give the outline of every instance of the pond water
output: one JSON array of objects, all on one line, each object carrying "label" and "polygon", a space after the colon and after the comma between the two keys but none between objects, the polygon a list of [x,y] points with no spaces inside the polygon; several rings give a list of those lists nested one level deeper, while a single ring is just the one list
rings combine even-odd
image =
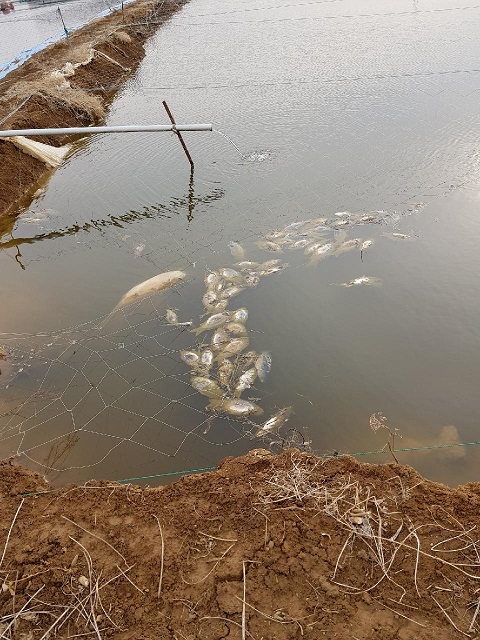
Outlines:
[{"label": "pond water", "polygon": [[[43,194],[26,200],[17,217],[4,224],[0,256],[2,306],[0,343],[7,351],[0,421],[2,457],[19,452],[22,460],[59,482],[136,477],[216,465],[223,457],[275,442],[307,443],[315,453],[379,451],[388,443],[388,431],[370,429],[369,416],[381,411],[397,434],[395,447],[412,448],[478,441],[477,375],[480,367],[479,136],[477,34],[480,27],[480,9],[454,0],[339,0],[269,4],[265,0],[235,1],[192,0],[147,43],[147,57],[112,105],[108,124],[167,122],[161,100],[167,100],[179,123],[209,122],[233,139],[241,153],[215,132],[185,134],[196,167],[193,176],[177,139],[169,134],[103,135],[89,138],[45,184]],[[260,424],[280,407],[292,406],[294,414],[278,435],[255,439],[252,424],[206,411],[208,399],[191,389],[189,370],[178,354],[198,341],[189,328],[165,325],[165,309],[176,308],[182,321],[202,322],[205,272],[234,264],[228,244],[240,242],[249,261],[280,259],[290,266],[240,293],[228,308],[247,307],[250,348],[272,354],[271,376],[242,395],[255,398],[266,414],[251,419]],[[347,239],[375,240],[362,256],[358,248],[311,264],[302,250],[271,254],[256,244],[268,232],[295,222],[324,216],[331,221],[342,210],[359,217],[374,211],[374,221],[346,227]],[[400,462],[411,464],[428,477],[453,484],[477,479],[479,447],[467,446],[397,453]],[[128,289],[160,272],[176,269],[188,274],[180,286],[108,315]],[[380,279],[380,286],[336,286],[364,275]],[[326,241],[341,242],[341,227],[328,229]],[[360,457],[367,462],[392,460],[388,453]]]},{"label": "pond water", "polygon": [[51,38],[60,39],[64,34],[62,21],[58,11],[59,6],[66,27],[70,30],[94,18],[117,4],[106,0],[63,0],[59,2],[35,0],[31,2],[13,2],[14,9],[7,12],[0,12],[0,67],[14,59],[22,52],[36,47],[41,43]]}]

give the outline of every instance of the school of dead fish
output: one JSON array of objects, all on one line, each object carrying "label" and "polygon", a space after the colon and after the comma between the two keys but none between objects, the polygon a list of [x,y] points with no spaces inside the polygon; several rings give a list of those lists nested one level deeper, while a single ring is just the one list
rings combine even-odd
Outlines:
[{"label": "school of dead fish", "polygon": [[[224,413],[251,421],[251,417],[263,415],[263,409],[252,399],[243,399],[242,395],[250,392],[256,383],[265,383],[272,367],[272,357],[265,351],[258,353],[248,348],[250,342],[247,329],[248,311],[244,306],[233,310],[228,309],[234,298],[249,288],[257,286],[262,278],[280,273],[288,267],[288,263],[280,258],[274,258],[260,262],[246,260],[245,250],[239,242],[231,241],[228,246],[235,262],[232,267],[225,266],[205,275],[205,292],[202,303],[208,315],[207,319],[191,331],[202,340],[193,350],[180,350],[180,358],[191,370],[191,387],[210,400],[207,409],[215,413]],[[332,218],[321,217],[287,224],[283,229],[269,231],[256,244],[265,252],[281,255],[293,250],[303,251],[311,265],[331,256],[338,256],[354,250],[360,251],[360,258],[375,243],[372,238],[347,238],[347,228],[385,221],[386,212],[378,211],[367,214],[354,214],[346,212],[336,212]],[[159,274],[135,286],[124,295],[113,311],[177,284],[187,276],[183,271],[173,271]],[[283,407],[261,424],[254,423],[257,428],[254,434],[257,438],[280,429],[293,414],[292,407]],[[344,287],[381,284],[378,278],[363,275],[338,285]],[[167,308],[164,319],[168,325],[189,326],[193,321],[180,322],[176,309]],[[383,235],[397,241],[413,241],[413,236],[394,232]],[[143,244],[138,250],[138,256],[144,248]]]},{"label": "school of dead fish", "polygon": [[[216,413],[224,413],[248,420],[263,414],[263,409],[251,398],[243,399],[242,395],[252,393],[255,384],[265,382],[272,366],[272,359],[269,353],[249,350],[249,340],[247,328],[248,311],[245,307],[229,310],[232,300],[248,288],[257,286],[261,278],[280,273],[288,267],[288,263],[279,258],[258,262],[246,260],[245,248],[237,241],[231,241],[228,246],[235,261],[233,267],[222,267],[205,275],[205,293],[202,299],[203,306],[209,315],[206,320],[191,331],[202,340],[193,350],[180,350],[180,358],[191,368],[191,386],[210,401],[206,409]],[[280,230],[271,230],[255,244],[267,253],[281,254],[293,250],[302,250],[311,264],[315,264],[329,256],[339,256],[347,252],[358,250],[363,261],[363,254],[375,243],[372,238],[347,238],[347,229],[353,226],[382,221],[385,212],[380,211],[364,215],[355,215],[348,212],[337,212],[333,218],[320,218],[290,223]],[[261,437],[273,431],[277,432],[289,419],[293,413],[291,406],[279,409],[262,424],[256,423],[255,437]],[[381,284],[377,277],[361,276],[339,285],[345,287]],[[411,236],[398,233],[384,234],[395,240],[410,240]],[[167,322],[178,323],[178,317],[168,314],[172,310],[167,310]]]}]

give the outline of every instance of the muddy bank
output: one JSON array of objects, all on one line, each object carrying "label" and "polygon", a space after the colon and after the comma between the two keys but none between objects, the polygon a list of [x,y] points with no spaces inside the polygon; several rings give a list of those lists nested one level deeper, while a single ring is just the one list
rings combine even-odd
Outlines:
[{"label": "muddy bank", "polygon": [[5,549],[0,565],[3,582],[1,596],[1,627],[4,637],[38,638],[50,628],[51,634],[66,637],[88,633],[96,637],[165,639],[170,638],[319,638],[446,639],[478,636],[480,565],[477,544],[480,521],[480,484],[469,484],[455,490],[425,480],[410,468],[394,464],[366,465],[347,457],[323,461],[312,455],[290,450],[276,456],[258,449],[241,458],[226,458],[215,472],[186,477],[164,488],[142,488],[101,481],[22,498],[21,494],[52,489],[42,478],[6,462],[0,467],[0,538]]},{"label": "muddy bank", "polygon": [[[108,16],[95,21],[70,35],[70,47],[65,40],[55,44],[40,52],[0,82],[0,120],[2,129],[36,128],[93,125],[102,123],[109,104],[118,89],[144,57],[144,41],[186,2],[139,0],[131,5]],[[37,181],[43,176],[48,177],[48,168],[44,163],[24,153],[9,140],[0,140],[0,165],[3,169],[0,193],[0,230],[8,229],[8,215],[22,196],[30,190],[35,191]],[[65,144],[66,138],[52,137],[36,137],[39,141],[58,146]]]}]

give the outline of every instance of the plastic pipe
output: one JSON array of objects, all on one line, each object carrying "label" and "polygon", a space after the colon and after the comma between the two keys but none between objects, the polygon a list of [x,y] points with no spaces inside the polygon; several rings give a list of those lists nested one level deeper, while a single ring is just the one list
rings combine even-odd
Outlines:
[{"label": "plastic pipe", "polygon": [[117,133],[140,132],[163,132],[186,131],[213,131],[212,124],[160,125],[151,124],[153,125],[131,125],[109,126],[83,127],[59,128],[29,129],[21,129],[0,131],[0,138],[16,136],[58,135],[65,135],[82,134],[84,135],[102,133]]}]

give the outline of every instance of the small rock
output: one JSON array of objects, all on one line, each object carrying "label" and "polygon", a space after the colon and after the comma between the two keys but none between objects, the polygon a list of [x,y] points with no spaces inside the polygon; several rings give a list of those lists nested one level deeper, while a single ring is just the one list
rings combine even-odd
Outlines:
[{"label": "small rock", "polygon": [[88,587],[89,585],[89,581],[85,576],[81,575],[78,579],[78,583],[82,586],[84,587]]}]

